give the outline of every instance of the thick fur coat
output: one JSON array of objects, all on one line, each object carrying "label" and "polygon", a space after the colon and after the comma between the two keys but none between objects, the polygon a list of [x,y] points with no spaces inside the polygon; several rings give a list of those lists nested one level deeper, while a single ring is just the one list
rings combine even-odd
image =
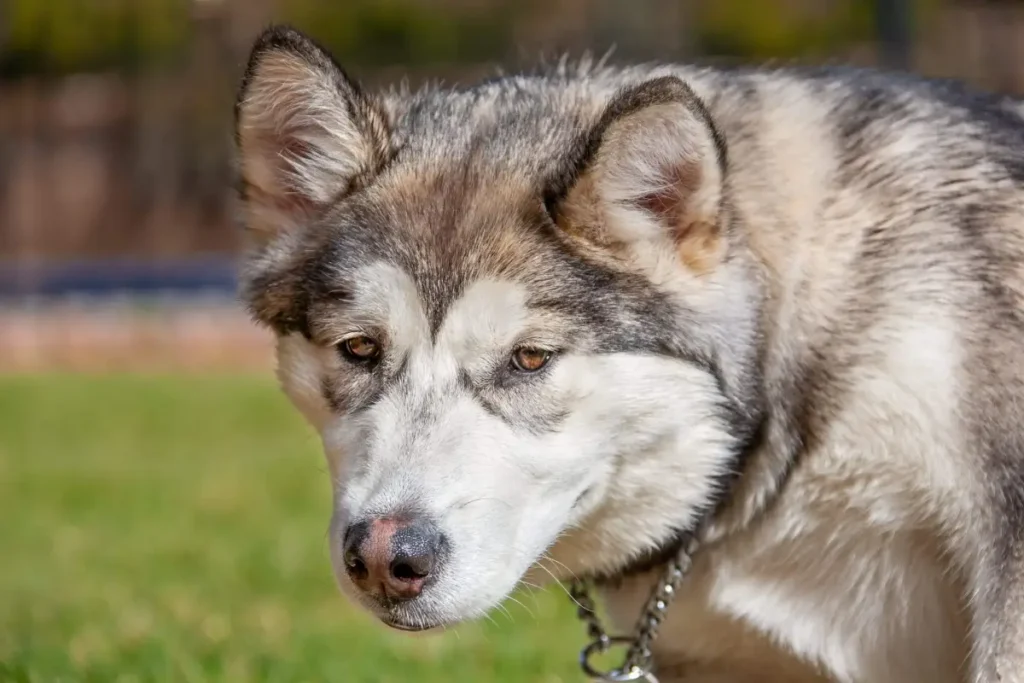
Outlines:
[{"label": "thick fur coat", "polygon": [[[344,591],[393,627],[419,630],[477,617],[495,606],[526,577],[599,576],[612,613],[629,628],[680,533],[706,521],[708,536],[656,647],[662,681],[832,681],[878,683],[1024,682],[1024,104],[954,84],[856,69],[717,69],[667,65],[615,68],[583,63],[456,88],[367,93],[308,37],[277,27],[259,37],[236,106],[243,217],[252,237],[242,291],[253,316],[276,332],[283,389],[321,435],[335,488],[331,553]],[[345,544],[355,524],[414,517],[430,520],[437,547],[410,600],[358,580]]]}]

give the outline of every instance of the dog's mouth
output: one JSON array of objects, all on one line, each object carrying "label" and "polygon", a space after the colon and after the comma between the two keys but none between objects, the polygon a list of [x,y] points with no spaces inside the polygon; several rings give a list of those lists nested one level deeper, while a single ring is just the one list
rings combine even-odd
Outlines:
[{"label": "dog's mouth", "polygon": [[439,629],[445,625],[441,623],[426,623],[412,624],[393,619],[381,619],[386,626],[399,631],[410,633],[419,633]]}]

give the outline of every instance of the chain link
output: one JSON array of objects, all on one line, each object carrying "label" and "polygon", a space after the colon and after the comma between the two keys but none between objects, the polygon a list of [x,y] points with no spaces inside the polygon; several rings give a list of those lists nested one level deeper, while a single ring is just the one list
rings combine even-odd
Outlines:
[{"label": "chain link", "polygon": [[577,606],[577,617],[586,624],[588,635],[592,642],[600,642],[606,644],[611,640],[604,629],[596,612],[596,606],[591,596],[587,585],[581,581],[577,580],[572,582],[569,590],[570,596]]},{"label": "chain link", "polygon": [[[698,534],[692,533],[685,536],[675,557],[668,563],[660,580],[646,603],[631,637],[612,637],[605,630],[597,613],[596,606],[587,584],[579,580],[573,581],[569,590],[570,596],[577,605],[577,617],[586,624],[590,642],[580,655],[580,662],[584,672],[594,680],[609,683],[628,681],[645,681],[657,683],[652,672],[653,666],[653,652],[652,647],[665,616],[683,581],[692,568],[692,557],[699,545]],[[629,644],[623,664],[620,668],[604,672],[596,670],[589,661],[594,654],[605,652],[613,646]]]}]

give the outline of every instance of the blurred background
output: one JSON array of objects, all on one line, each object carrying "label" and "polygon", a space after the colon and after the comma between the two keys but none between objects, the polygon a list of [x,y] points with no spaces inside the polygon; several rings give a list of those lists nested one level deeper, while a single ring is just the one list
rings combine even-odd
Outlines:
[{"label": "blurred background", "polygon": [[1008,0],[0,0],[0,559],[0,681],[430,681],[578,682],[574,661],[582,636],[567,599],[556,590],[523,592],[492,618],[434,639],[395,637],[345,605],[332,585],[324,537],[330,493],[317,442],[273,387],[269,335],[249,323],[234,298],[235,262],[242,234],[233,220],[231,115],[235,88],[253,36],[270,21],[290,21],[328,45],[351,73],[370,86],[429,79],[463,82],[563,54],[611,53],[611,61],[659,60],[844,62],[964,79],[982,88],[1024,93],[1024,1]]}]

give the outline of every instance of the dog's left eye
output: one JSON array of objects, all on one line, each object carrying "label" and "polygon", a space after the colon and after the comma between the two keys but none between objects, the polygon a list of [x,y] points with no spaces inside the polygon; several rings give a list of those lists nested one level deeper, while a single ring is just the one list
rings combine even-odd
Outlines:
[{"label": "dog's left eye", "polygon": [[552,356],[551,352],[546,350],[530,347],[519,347],[513,353],[511,359],[511,364],[515,370],[525,373],[533,373],[538,371],[547,365]]},{"label": "dog's left eye", "polygon": [[339,345],[339,349],[344,357],[353,362],[365,363],[375,361],[379,358],[381,349],[379,344],[376,340],[369,337],[360,335],[346,339]]}]

